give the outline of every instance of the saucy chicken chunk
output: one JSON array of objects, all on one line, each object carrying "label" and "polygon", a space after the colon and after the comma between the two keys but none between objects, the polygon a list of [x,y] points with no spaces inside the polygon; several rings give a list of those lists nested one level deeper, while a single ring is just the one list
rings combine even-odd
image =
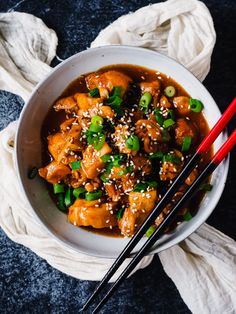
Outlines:
[{"label": "saucy chicken chunk", "polygon": [[[178,175],[191,157],[200,141],[208,132],[207,124],[202,113],[190,106],[193,102],[188,94],[175,82],[170,78],[158,72],[130,65],[117,65],[81,76],[56,100],[46,120],[42,133],[44,146],[43,165],[39,170],[39,175],[45,180],[51,184],[51,192],[55,194],[53,198],[58,208],[68,215],[68,220],[73,225],[105,230],[113,235],[132,236],[137,230]],[[178,191],[153,223],[157,227],[163,220],[186,190],[192,184],[204,167],[210,157],[210,153],[203,157],[200,163],[189,175]],[[175,225],[180,221],[184,220],[190,209],[195,209],[203,192],[194,198],[176,215]]]}]

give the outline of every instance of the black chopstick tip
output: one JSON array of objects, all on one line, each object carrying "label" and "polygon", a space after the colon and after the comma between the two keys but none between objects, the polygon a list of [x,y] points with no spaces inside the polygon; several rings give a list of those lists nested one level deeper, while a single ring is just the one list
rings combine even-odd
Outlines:
[{"label": "black chopstick tip", "polygon": [[84,312],[86,308],[85,307],[84,305],[79,311],[79,313],[80,313]]}]

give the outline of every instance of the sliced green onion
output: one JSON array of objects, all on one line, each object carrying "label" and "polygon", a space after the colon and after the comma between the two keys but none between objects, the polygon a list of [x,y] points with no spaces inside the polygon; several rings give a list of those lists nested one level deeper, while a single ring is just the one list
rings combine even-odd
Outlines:
[{"label": "sliced green onion", "polygon": [[157,182],[155,181],[148,181],[144,182],[140,182],[136,184],[133,190],[135,192],[140,192],[145,191],[149,188],[156,188],[157,186]]},{"label": "sliced green onion", "polygon": [[164,127],[167,128],[175,124],[175,121],[174,120],[170,118],[170,119],[165,120],[163,124]]},{"label": "sliced green onion", "polygon": [[105,174],[109,175],[110,174],[113,167],[113,163],[111,162],[107,165]]},{"label": "sliced green onion", "polygon": [[92,116],[91,123],[89,128],[89,132],[90,131],[97,133],[102,131],[103,127],[102,122],[103,124],[103,118],[99,116],[94,116],[93,118]]},{"label": "sliced green onion", "polygon": [[103,146],[105,142],[106,138],[104,134],[102,133],[99,134],[98,132],[97,136],[94,137],[93,141],[93,145],[96,150],[100,150]]},{"label": "sliced green onion", "polygon": [[157,159],[155,158],[159,159],[162,159],[164,155],[162,152],[155,152],[157,153],[153,153],[149,154],[149,159]]},{"label": "sliced green onion", "polygon": [[188,221],[192,219],[193,218],[190,212],[186,212],[188,213],[184,214],[183,219],[184,221]]},{"label": "sliced green onion", "polygon": [[136,151],[138,151],[140,148],[139,138],[135,135],[131,135],[126,141],[126,147],[129,149]]},{"label": "sliced green onion", "polygon": [[122,88],[119,86],[117,86],[113,88],[112,92],[112,96],[116,96],[121,97]]},{"label": "sliced green onion", "polygon": [[83,199],[85,196],[86,191],[85,188],[81,187],[74,189],[73,191],[73,195],[77,200],[78,198]]},{"label": "sliced green onion", "polygon": [[38,173],[38,171],[37,167],[34,167],[30,169],[28,173],[28,178],[30,179],[34,179]]},{"label": "sliced green onion", "polygon": [[168,97],[173,97],[175,95],[176,91],[174,86],[167,86],[164,90],[165,95]]},{"label": "sliced green onion", "polygon": [[191,145],[192,139],[190,136],[185,136],[183,140],[182,147],[181,149],[184,153],[184,151],[188,151],[189,150]]},{"label": "sliced green onion", "polygon": [[65,194],[64,202],[66,207],[67,207],[71,206],[73,202],[72,197],[72,189],[70,188],[68,188]]},{"label": "sliced green onion", "polygon": [[60,193],[59,195],[58,193],[58,207],[62,212],[66,213],[67,211],[67,209],[64,202],[64,194]]},{"label": "sliced green onion", "polygon": [[81,162],[79,161],[75,161],[71,163],[71,166],[72,170],[76,170],[80,169],[81,165]]},{"label": "sliced green onion", "polygon": [[88,94],[91,98],[92,97],[99,96],[99,89],[97,88],[95,88],[91,90],[88,92]]},{"label": "sliced green onion", "polygon": [[108,179],[105,173],[103,173],[100,177],[101,180],[105,183],[109,183],[110,181],[109,177]]},{"label": "sliced green onion", "polygon": [[156,227],[157,226],[153,225],[151,226],[150,226],[148,230],[147,230],[145,234],[146,234],[147,237],[151,237],[151,235],[155,232],[156,228]]},{"label": "sliced green onion", "polygon": [[161,126],[162,126],[164,122],[164,118],[162,114],[161,113],[160,109],[156,109],[155,111],[155,115],[157,123]]},{"label": "sliced green onion", "polygon": [[175,115],[173,110],[171,109],[169,109],[168,112],[169,117],[173,120],[175,120]]},{"label": "sliced green onion", "polygon": [[130,167],[126,167],[126,168],[119,171],[118,174],[119,176],[123,176],[121,175],[127,174],[133,172],[134,168],[133,166],[128,166]]},{"label": "sliced green onion", "polygon": [[124,165],[125,159],[125,155],[121,154],[117,154],[113,155],[111,159],[112,159],[112,165],[115,167],[120,167],[123,163]]},{"label": "sliced green onion", "polygon": [[56,194],[63,193],[65,190],[65,186],[66,185],[62,184],[56,183],[58,184],[53,184],[53,188],[54,194]]},{"label": "sliced green onion", "polygon": [[213,185],[208,183],[205,183],[201,185],[200,188],[202,190],[207,191],[211,191],[213,187]]},{"label": "sliced green onion", "polygon": [[110,154],[106,154],[100,157],[104,163],[110,162],[111,160],[111,155]]},{"label": "sliced green onion", "polygon": [[152,97],[151,93],[147,92],[146,92],[141,96],[140,100],[139,105],[143,110],[147,111],[149,108],[150,102],[151,104]]},{"label": "sliced green onion", "polygon": [[118,220],[120,220],[123,216],[125,208],[124,210],[124,208],[120,208],[116,213],[115,215]]},{"label": "sliced green onion", "polygon": [[161,161],[166,162],[170,162],[178,164],[182,163],[181,162],[181,158],[171,154],[168,154],[163,156],[163,160]]},{"label": "sliced green onion", "polygon": [[100,190],[96,190],[98,191],[88,192],[85,194],[85,199],[89,201],[96,200],[100,198],[101,198],[102,194],[102,191]]},{"label": "sliced green onion", "polygon": [[120,114],[121,113],[121,109],[122,99],[119,97],[115,95],[110,97],[107,100],[107,104],[113,109],[114,109],[116,113]]},{"label": "sliced green onion", "polygon": [[196,99],[190,98],[190,104],[189,102],[190,109],[194,112],[198,113],[201,112],[204,107],[202,102],[200,100]]}]

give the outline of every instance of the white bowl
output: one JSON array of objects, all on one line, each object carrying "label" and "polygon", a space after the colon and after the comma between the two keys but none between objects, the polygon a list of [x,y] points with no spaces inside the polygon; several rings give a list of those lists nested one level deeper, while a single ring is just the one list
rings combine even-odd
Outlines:
[{"label": "white bowl", "polygon": [[[42,123],[52,104],[60,95],[67,86],[71,82],[82,74],[95,71],[104,66],[115,64],[131,64],[138,65],[162,72],[170,76],[176,81],[194,98],[200,99],[204,104],[204,114],[211,128],[221,115],[219,109],[211,96],[204,86],[185,68],[169,57],[146,49],[126,46],[106,46],[101,48],[89,49],[69,58],[56,67],[41,83],[37,85],[29,100],[24,107],[20,118],[16,141],[17,168],[22,187],[30,205],[41,222],[54,237],[76,250],[90,255],[108,258],[116,258],[130,239],[124,238],[114,238],[96,234],[74,226],[67,221],[67,216],[59,211],[49,196],[44,180],[37,178],[29,180],[27,176],[28,171],[32,166],[42,167],[41,151],[42,147],[40,134]],[[162,251],[182,241],[197,229],[208,217],[214,209],[223,191],[229,164],[227,159],[215,171],[212,178],[213,190],[205,196],[196,215],[191,221],[180,224],[173,233],[162,237],[151,250],[150,254]],[[217,150],[227,137],[223,133],[216,141],[214,146]],[[145,239],[142,239],[134,252],[144,243]]]}]

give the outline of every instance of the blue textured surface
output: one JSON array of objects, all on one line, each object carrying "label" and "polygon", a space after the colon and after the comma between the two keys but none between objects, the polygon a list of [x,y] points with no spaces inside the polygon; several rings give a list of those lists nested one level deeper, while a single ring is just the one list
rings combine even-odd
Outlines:
[{"label": "blue textured surface", "polygon": [[[0,228],[0,313],[77,313],[88,295],[92,292],[96,284],[95,282],[80,281],[66,275],[54,269],[28,249],[9,240]],[[46,24],[57,32],[59,38],[58,55],[64,59],[88,47],[90,43],[97,35],[99,31],[121,15],[137,9],[154,1],[133,0],[129,1],[103,1],[99,0],[91,1],[66,0],[62,1],[42,0],[41,1],[29,0],[17,1],[11,0],[9,1],[0,1],[0,12],[6,12],[12,9],[23,12],[31,13],[43,19]],[[114,298],[106,305],[101,313],[189,313],[173,283],[166,275],[157,256],[156,255],[152,264],[144,270],[139,271],[122,285]],[[212,13],[217,34],[217,43],[213,55],[211,71],[204,83],[217,102],[222,112],[235,95],[236,71],[235,30],[236,2],[232,0],[223,1],[219,0],[204,1]],[[224,193],[217,207],[207,222],[235,239],[236,239],[235,183],[236,173],[235,159],[236,155],[234,151],[231,157],[230,171]],[[8,123],[18,117],[24,102],[18,97],[6,92],[0,92],[0,129],[4,128]],[[229,130],[232,131],[235,127],[235,119],[230,123]]]}]

